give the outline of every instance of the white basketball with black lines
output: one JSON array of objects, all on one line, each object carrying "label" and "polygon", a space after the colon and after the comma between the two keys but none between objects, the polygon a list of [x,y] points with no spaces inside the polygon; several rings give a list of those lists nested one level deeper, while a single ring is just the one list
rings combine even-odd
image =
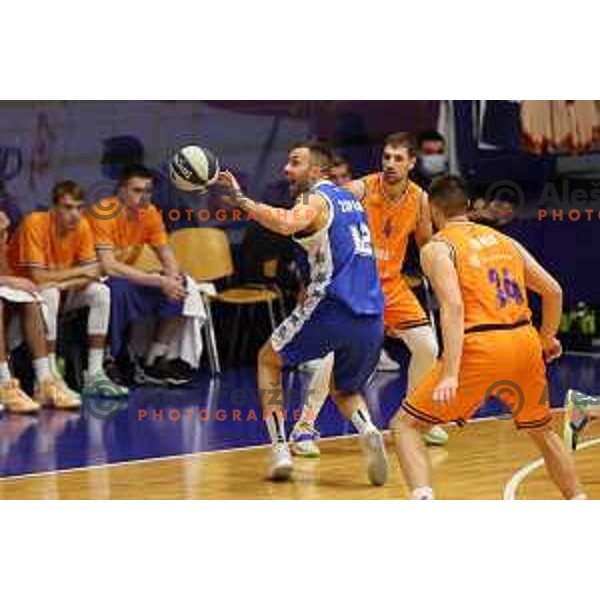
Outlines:
[{"label": "white basketball with black lines", "polygon": [[178,189],[188,192],[205,192],[210,185],[216,182],[220,171],[218,160],[214,154],[206,148],[195,146],[188,146],[178,150],[173,156],[170,162],[170,177],[172,182]]}]

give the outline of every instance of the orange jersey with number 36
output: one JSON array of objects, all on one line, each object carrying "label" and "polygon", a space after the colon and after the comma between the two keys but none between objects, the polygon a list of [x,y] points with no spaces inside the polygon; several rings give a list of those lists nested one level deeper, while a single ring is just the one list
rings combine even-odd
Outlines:
[{"label": "orange jersey with number 36", "polygon": [[456,267],[464,306],[465,332],[477,326],[494,325],[506,325],[530,319],[531,314],[528,304],[525,283],[525,268],[523,259],[510,238],[486,226],[468,222],[461,222],[448,225],[434,236],[433,240],[448,243]]}]

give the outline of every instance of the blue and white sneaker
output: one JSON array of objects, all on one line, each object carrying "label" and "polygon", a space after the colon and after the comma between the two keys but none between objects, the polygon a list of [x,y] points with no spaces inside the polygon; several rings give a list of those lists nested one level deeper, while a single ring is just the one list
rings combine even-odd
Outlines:
[{"label": "blue and white sneaker", "polygon": [[320,458],[320,450],[318,444],[320,438],[320,434],[311,424],[305,423],[298,423],[294,428],[291,434],[290,439],[291,449],[293,454],[299,457],[308,458]]},{"label": "blue and white sneaker", "polygon": [[569,389],[566,394],[564,404],[565,410],[564,415],[563,436],[563,440],[567,448],[571,451],[575,451],[580,437],[590,420],[594,419],[590,409],[594,406],[598,406],[599,399],[588,395],[573,389]]}]

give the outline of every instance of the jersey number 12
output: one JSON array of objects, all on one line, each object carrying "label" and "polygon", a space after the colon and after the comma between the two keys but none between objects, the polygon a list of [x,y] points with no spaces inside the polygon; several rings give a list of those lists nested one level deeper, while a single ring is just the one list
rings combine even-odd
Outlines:
[{"label": "jersey number 12", "polygon": [[373,256],[373,251],[371,241],[371,234],[368,227],[365,223],[361,223],[358,225],[351,225],[350,228],[355,248],[356,254],[363,256]]}]

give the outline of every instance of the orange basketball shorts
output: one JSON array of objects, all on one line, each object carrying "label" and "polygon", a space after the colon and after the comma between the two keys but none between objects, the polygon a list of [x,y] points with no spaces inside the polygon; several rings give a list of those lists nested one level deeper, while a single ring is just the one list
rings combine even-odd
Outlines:
[{"label": "orange basketball shorts", "polygon": [[429,325],[429,320],[421,304],[404,279],[400,277],[391,281],[382,282],[382,290],[385,298],[384,317],[384,325],[386,329],[393,329],[397,330],[408,329],[425,325]]},{"label": "orange basketball shorts", "polygon": [[530,324],[513,329],[478,332],[465,334],[458,389],[455,399],[451,403],[443,404],[433,401],[433,392],[442,377],[442,365],[439,361],[405,400],[402,409],[415,418],[430,424],[436,424],[455,421],[461,424],[473,415],[482,404],[492,397],[502,401],[510,410],[517,428],[532,428],[544,426],[551,421],[546,375],[541,345],[537,331]]}]

